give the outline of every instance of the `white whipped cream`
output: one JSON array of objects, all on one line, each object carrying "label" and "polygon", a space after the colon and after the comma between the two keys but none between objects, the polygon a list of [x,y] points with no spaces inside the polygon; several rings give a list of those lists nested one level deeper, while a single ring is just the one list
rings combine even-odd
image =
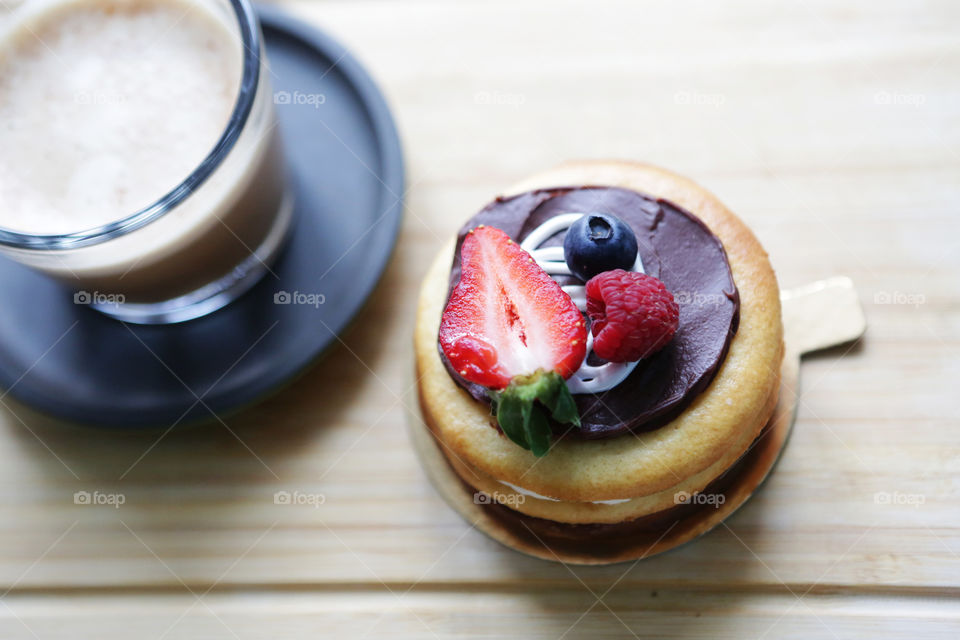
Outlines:
[{"label": "white whipped cream", "polygon": [[[543,495],[502,480],[498,480],[498,482],[520,494],[529,497],[537,499],[555,502],[561,502],[561,500]],[[629,502],[630,499],[614,499],[612,500],[588,501],[592,504],[604,504],[611,505]]]},{"label": "white whipped cream", "polygon": [[[531,232],[523,241],[520,246],[532,255],[537,264],[549,275],[572,275],[565,261],[563,246],[540,248],[541,244],[559,232],[567,229],[586,213],[567,213],[550,218]],[[593,334],[588,331],[586,356],[580,367],[567,381],[568,388],[572,394],[593,394],[611,389],[627,378],[637,365],[637,361],[624,363],[607,363],[597,366],[586,364],[593,345]],[[571,298],[581,312],[586,312],[585,285],[569,285],[561,287]],[[631,271],[645,273],[639,251]],[[550,500],[551,498],[540,496],[533,496]],[[518,487],[512,487],[519,492],[523,493]]]}]

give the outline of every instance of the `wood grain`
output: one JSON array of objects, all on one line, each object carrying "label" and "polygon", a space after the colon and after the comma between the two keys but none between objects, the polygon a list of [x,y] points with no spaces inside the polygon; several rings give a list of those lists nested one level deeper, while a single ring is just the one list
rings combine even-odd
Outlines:
[{"label": "wood grain", "polygon": [[[303,0],[284,3],[352,48],[380,81],[398,117],[410,168],[407,216],[395,258],[370,304],[337,348],[301,379],[263,404],[208,427],[148,435],[89,431],[50,421],[4,396],[0,418],[0,568],[2,637],[105,637],[175,637],[232,637],[218,617],[239,637],[359,636],[366,632],[402,637],[512,634],[537,637],[617,637],[630,634],[673,637],[957,637],[960,590],[960,449],[955,388],[960,375],[960,217],[960,67],[959,6],[952,2],[855,1],[638,3],[375,1],[340,3]],[[714,191],[752,226],[770,254],[784,289],[837,275],[850,276],[865,307],[870,330],[859,344],[806,359],[797,424],[775,474],[742,511],[698,542],[632,567],[565,568],[512,554],[464,525],[431,489],[406,438],[403,407],[415,403],[409,346],[416,287],[437,247],[480,205],[518,178],[572,157],[618,157],[650,161],[690,176]],[[123,493],[121,507],[74,505],[77,490]],[[324,495],[320,506],[273,504],[275,491]],[[197,594],[214,587],[207,597],[178,621]],[[613,590],[578,622],[577,617],[611,586]],[[390,593],[410,591],[401,607]]]}]

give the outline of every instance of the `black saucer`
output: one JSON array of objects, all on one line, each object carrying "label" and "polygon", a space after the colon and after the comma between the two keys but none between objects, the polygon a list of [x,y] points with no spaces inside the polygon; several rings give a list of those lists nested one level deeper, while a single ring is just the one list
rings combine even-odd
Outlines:
[{"label": "black saucer", "polygon": [[14,397],[49,414],[80,423],[120,427],[159,427],[205,420],[257,400],[297,374],[324,350],[359,310],[381,276],[395,244],[401,220],[404,171],[399,139],[386,102],[369,76],[339,43],[271,7],[260,7],[278,117],[293,177],[297,209],[291,238],[274,271],[234,303],[203,318],[176,325],[144,326],[120,323],[73,301],[73,292],[9,260],[0,258],[0,385]]}]

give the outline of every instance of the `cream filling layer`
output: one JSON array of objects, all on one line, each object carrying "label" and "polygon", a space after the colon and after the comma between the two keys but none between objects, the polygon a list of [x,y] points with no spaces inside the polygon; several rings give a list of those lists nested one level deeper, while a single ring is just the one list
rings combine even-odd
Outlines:
[{"label": "cream filling layer", "polygon": [[[503,480],[498,480],[499,483],[516,492],[527,497],[554,502],[562,502],[561,500],[543,495],[518,486]],[[593,501],[588,502],[591,504],[602,504],[611,505],[624,503],[630,501],[629,497],[628,499],[620,499]]]},{"label": "cream filling layer", "polygon": [[[559,275],[572,275],[566,263],[563,246],[539,248],[545,241],[561,231],[565,230],[582,217],[585,213],[567,213],[550,218],[531,232],[523,241],[520,246],[532,255],[537,264],[552,276]],[[588,364],[588,357],[592,350],[593,342],[592,333],[588,331],[586,356],[578,369],[567,381],[567,386],[572,394],[595,394],[615,387],[628,377],[637,365],[637,361],[622,363],[606,363],[595,366]],[[585,313],[586,309],[585,285],[566,285],[561,288],[569,295],[581,312]],[[644,267],[638,251],[632,270],[644,274]]]}]

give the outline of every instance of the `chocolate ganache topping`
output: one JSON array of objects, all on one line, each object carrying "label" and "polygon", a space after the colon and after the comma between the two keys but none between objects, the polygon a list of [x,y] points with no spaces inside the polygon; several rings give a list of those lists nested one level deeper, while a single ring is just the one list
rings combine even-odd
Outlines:
[{"label": "chocolate ganache topping", "polygon": [[[600,212],[615,215],[627,223],[635,232],[645,273],[659,278],[674,295],[680,310],[678,330],[668,346],[641,362],[621,384],[598,394],[574,394],[581,419],[580,436],[587,438],[606,438],[633,431],[653,430],[671,420],[708,386],[721,365],[739,323],[739,297],[721,241],[698,218],[670,202],[622,188],[585,186],[536,190],[491,202],[460,229],[449,282],[448,296],[460,279],[460,248],[468,231],[482,224],[501,229],[518,243],[544,222],[560,214]],[[441,358],[453,379],[479,401],[490,402],[485,389],[462,378],[451,366],[440,349]],[[566,231],[560,231],[540,246],[562,246]],[[574,276],[554,276],[561,285],[584,284]],[[590,364],[596,356],[590,353]]]}]

